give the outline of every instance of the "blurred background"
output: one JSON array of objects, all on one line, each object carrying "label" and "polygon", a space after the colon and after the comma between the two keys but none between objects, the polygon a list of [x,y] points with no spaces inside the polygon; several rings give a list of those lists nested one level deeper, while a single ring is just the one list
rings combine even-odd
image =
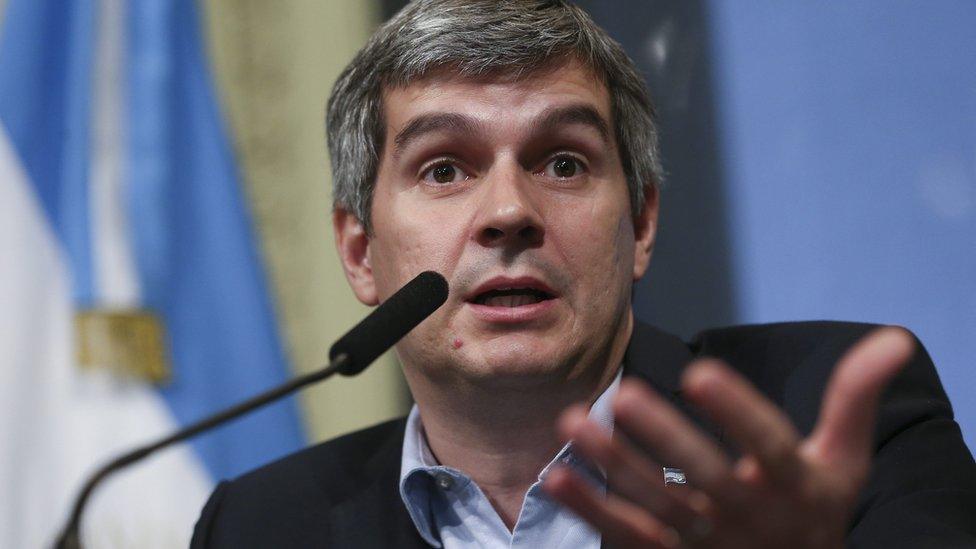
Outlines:
[{"label": "blurred background", "polygon": [[[336,76],[380,23],[405,4],[396,0],[0,0],[0,547],[40,547],[52,540],[84,475],[107,457],[324,362],[331,342],[366,313],[347,288],[332,244],[330,178],[324,140],[324,104]],[[579,3],[628,50],[644,73],[657,104],[668,178],[653,268],[636,289],[637,316],[688,338],[706,326],[799,319],[842,319],[907,325],[927,344],[971,448],[976,440],[976,374],[971,367],[976,351],[976,32],[976,4],[962,0],[786,3],[715,0],[593,0]],[[331,381],[118,475],[97,492],[82,531],[94,547],[183,547],[212,484],[310,444],[405,413],[410,401],[392,356],[357,378]]]}]

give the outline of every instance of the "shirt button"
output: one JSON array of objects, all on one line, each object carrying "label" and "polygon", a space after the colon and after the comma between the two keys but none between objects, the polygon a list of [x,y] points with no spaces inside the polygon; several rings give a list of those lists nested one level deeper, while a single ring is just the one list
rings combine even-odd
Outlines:
[{"label": "shirt button", "polygon": [[454,482],[453,478],[449,475],[444,473],[440,473],[436,475],[436,482],[439,487],[444,490],[449,490],[453,487]]}]

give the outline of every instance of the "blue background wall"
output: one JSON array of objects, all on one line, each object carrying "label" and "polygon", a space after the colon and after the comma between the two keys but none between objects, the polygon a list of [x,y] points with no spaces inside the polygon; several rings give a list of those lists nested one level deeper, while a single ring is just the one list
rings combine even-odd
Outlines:
[{"label": "blue background wall", "polygon": [[976,372],[971,368],[976,351],[976,31],[976,2],[784,2],[595,0],[580,2],[623,45],[645,72],[659,109],[664,159],[670,175],[663,197],[662,225],[654,265],[637,293],[637,315],[686,336],[711,325],[802,319],[842,319],[906,325],[923,340],[936,363],[970,447],[976,446]]},{"label": "blue background wall", "polygon": [[914,2],[748,3],[727,1],[712,2],[708,20],[713,44],[720,149],[725,181],[737,319],[747,322],[802,318],[837,318],[900,324],[910,327],[926,344],[938,368],[971,448],[976,444],[976,371],[972,369],[976,346],[976,2]]}]

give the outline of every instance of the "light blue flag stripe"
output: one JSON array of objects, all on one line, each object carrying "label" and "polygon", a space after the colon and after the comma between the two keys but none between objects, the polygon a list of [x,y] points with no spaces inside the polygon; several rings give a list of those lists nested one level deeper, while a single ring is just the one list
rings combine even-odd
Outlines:
[{"label": "light blue flag stripe", "polygon": [[91,82],[94,31],[93,5],[91,0],[78,0],[67,3],[43,0],[8,0],[0,34],[0,121],[5,127],[44,209],[70,260],[75,300],[81,305],[91,305],[93,298],[91,246],[87,183],[89,174]]},{"label": "light blue flag stripe", "polygon": [[[286,379],[286,362],[232,155],[212,89],[199,28],[199,17],[193,0],[130,0],[127,5],[126,87],[127,117],[126,139],[129,222],[144,306],[160,314],[167,329],[174,382],[159,391],[179,423],[186,423]],[[68,252],[79,306],[98,305],[92,284],[91,231],[88,197],[95,7],[91,0],[63,1],[9,0],[0,43],[0,120],[5,124],[55,230]],[[230,477],[302,446],[305,441],[294,400],[289,399],[191,442],[213,477]]]},{"label": "light blue flag stripe", "polygon": [[[129,217],[134,239],[134,250],[145,306],[161,312],[169,332],[175,382],[161,391],[179,422],[183,424],[285,380],[286,364],[240,185],[236,168],[213,92],[195,3],[191,0],[133,0],[129,3],[127,59],[130,178]],[[294,401],[289,398],[192,442],[210,471],[217,478],[232,476],[302,446],[304,439]]]}]

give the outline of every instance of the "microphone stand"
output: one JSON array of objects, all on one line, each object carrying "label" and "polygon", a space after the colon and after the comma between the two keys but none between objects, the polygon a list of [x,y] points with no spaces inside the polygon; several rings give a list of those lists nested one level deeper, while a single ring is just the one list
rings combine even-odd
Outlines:
[{"label": "microphone stand", "polygon": [[329,352],[330,362],[325,368],[293,379],[280,386],[267,391],[177,431],[154,442],[122,455],[99,469],[87,481],[75,501],[69,521],[56,542],[55,549],[81,549],[80,522],[83,510],[94,488],[111,473],[144,458],[153,452],[177,442],[184,440],[315,382],[325,379],[338,372],[348,377],[358,374],[443,304],[449,295],[448,283],[441,274],[427,270],[412,279],[332,345]]},{"label": "microphone stand", "polygon": [[98,469],[88,480],[75,500],[69,521],[56,542],[55,549],[81,549],[80,532],[80,520],[85,506],[95,487],[113,472],[139,460],[162,448],[194,436],[215,426],[244,414],[269,402],[276,400],[312,383],[328,378],[348,365],[349,355],[342,353],[334,357],[328,365],[320,370],[297,377],[284,384],[250,398],[230,408],[196,422],[172,434],[122,455]]}]

